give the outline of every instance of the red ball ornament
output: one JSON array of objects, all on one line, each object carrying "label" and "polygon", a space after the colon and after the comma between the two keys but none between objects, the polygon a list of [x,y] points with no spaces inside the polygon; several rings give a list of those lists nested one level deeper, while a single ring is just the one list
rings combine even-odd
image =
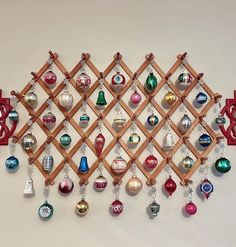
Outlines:
[{"label": "red ball ornament", "polygon": [[145,160],[145,166],[148,170],[152,170],[158,165],[158,161],[156,157],[152,155],[149,155]]},{"label": "red ball ornament", "polygon": [[123,87],[125,83],[125,79],[124,75],[120,74],[120,72],[116,72],[118,73],[112,77],[111,82],[112,88],[116,90],[117,91],[121,90]]},{"label": "red ball ornament", "polygon": [[141,101],[142,97],[139,93],[135,90],[131,96],[131,98],[130,98],[132,103],[135,105],[136,105]]},{"label": "red ball ornament", "polygon": [[107,179],[102,175],[100,175],[95,179],[94,184],[94,189],[98,191],[102,191],[106,188],[107,184]]},{"label": "red ball ornament", "polygon": [[56,116],[51,112],[49,112],[43,116],[43,122],[48,129],[51,129],[55,126],[56,122]]},{"label": "red ball ornament", "polygon": [[96,150],[97,156],[100,157],[105,143],[105,137],[100,133],[96,136],[94,145]]},{"label": "red ball ornament", "polygon": [[67,176],[64,177],[64,178],[59,184],[58,188],[60,192],[64,195],[66,195],[70,193],[73,189],[74,188],[74,184],[72,180],[73,179],[71,179]]},{"label": "red ball ornament", "polygon": [[115,216],[117,216],[121,214],[123,210],[124,206],[122,202],[117,199],[118,200],[113,201],[110,207],[111,213]]},{"label": "red ball ornament", "polygon": [[171,197],[172,193],[173,194],[177,187],[176,183],[175,182],[170,175],[169,177],[166,181],[164,185],[165,189]]},{"label": "red ball ornament", "polygon": [[185,212],[189,215],[194,215],[197,211],[197,207],[195,203],[194,205],[194,203],[190,201],[190,202],[185,205]]},{"label": "red ball ornament", "polygon": [[84,90],[85,89],[86,89],[90,86],[91,82],[91,78],[85,73],[80,73],[82,74],[78,75],[76,82],[78,86],[79,87]]},{"label": "red ball ornament", "polygon": [[57,79],[57,78],[56,74],[52,71],[47,71],[49,72],[46,72],[44,76],[44,80],[47,85],[52,86],[56,83]]}]

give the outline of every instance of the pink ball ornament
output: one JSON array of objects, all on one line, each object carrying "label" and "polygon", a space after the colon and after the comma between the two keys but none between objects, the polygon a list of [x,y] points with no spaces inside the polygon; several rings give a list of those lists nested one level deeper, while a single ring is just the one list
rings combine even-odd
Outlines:
[{"label": "pink ball ornament", "polygon": [[72,180],[73,179],[71,179],[67,176],[64,177],[64,178],[59,184],[58,188],[60,192],[64,195],[66,195],[70,193],[73,189],[74,188],[74,184]]},{"label": "pink ball ornament", "polygon": [[118,199],[114,201],[113,201],[110,207],[111,213],[115,216],[117,216],[121,214],[124,208],[124,207],[123,203],[119,200]]},{"label": "pink ball ornament", "polygon": [[47,71],[49,72],[46,72],[44,76],[44,80],[47,85],[52,86],[56,83],[57,79],[57,78],[56,74],[52,71]]},{"label": "pink ball ornament", "polygon": [[56,117],[53,113],[49,111],[49,112],[44,115],[43,118],[43,122],[48,129],[51,129],[55,127],[56,121]]},{"label": "pink ball ornament", "polygon": [[152,170],[158,165],[158,161],[156,157],[153,155],[149,155],[145,160],[145,166],[147,170]]},{"label": "pink ball ornament", "polygon": [[81,73],[77,78],[76,82],[78,86],[79,87],[84,90],[85,89],[86,89],[90,86],[91,82],[91,78],[85,73]]},{"label": "pink ball ornament", "polygon": [[107,184],[107,179],[102,175],[100,175],[95,179],[94,184],[94,189],[97,191],[102,191],[106,188]]},{"label": "pink ball ornament", "polygon": [[132,103],[135,105],[137,105],[139,102],[140,104],[140,102],[142,98],[142,96],[135,90],[131,96],[131,98],[130,98]]},{"label": "pink ball ornament", "polygon": [[194,203],[190,201],[190,202],[185,205],[185,212],[189,215],[194,215],[197,211],[197,207],[195,203],[194,205]]}]

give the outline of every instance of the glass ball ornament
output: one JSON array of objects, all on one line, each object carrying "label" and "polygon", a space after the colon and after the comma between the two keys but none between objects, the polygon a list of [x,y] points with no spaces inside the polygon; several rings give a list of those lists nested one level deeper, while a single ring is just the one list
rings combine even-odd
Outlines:
[{"label": "glass ball ornament", "polygon": [[201,193],[204,194],[207,199],[209,198],[210,194],[214,191],[214,187],[212,183],[207,179],[205,179],[200,183],[200,187],[199,185]]},{"label": "glass ball ornament", "polygon": [[178,84],[182,87],[186,87],[190,85],[193,80],[193,79],[190,73],[181,73],[178,78]]},{"label": "glass ball ornament", "polygon": [[52,71],[51,70],[47,72],[44,74],[44,79],[45,83],[49,86],[54,86],[56,84],[57,78],[56,74]]},{"label": "glass ball ornament", "polygon": [[221,114],[219,114],[215,120],[215,123],[219,126],[223,126],[226,122],[226,118]]},{"label": "glass ball ornament", "polygon": [[218,159],[217,159],[215,163],[215,167],[218,172],[223,174],[229,172],[231,168],[231,163],[227,158],[223,157],[222,157]]},{"label": "glass ball ornament", "polygon": [[63,134],[60,138],[60,143],[63,148],[66,148],[70,146],[72,139],[70,136],[71,135],[65,134]]},{"label": "glass ball ornament", "polygon": [[147,122],[151,127],[152,125],[152,127],[157,125],[159,121],[158,117],[156,115],[152,114],[147,118]]},{"label": "glass ball ornament", "polygon": [[87,74],[83,72],[84,73],[79,74],[76,80],[77,86],[83,90],[85,90],[89,88],[91,84],[91,79],[88,74]]},{"label": "glass ball ornament", "polygon": [[76,206],[75,211],[78,216],[84,216],[88,213],[89,209],[89,205],[87,201],[83,198],[82,197],[81,201],[78,202]]},{"label": "glass ball ornament", "polygon": [[199,138],[198,140],[200,145],[205,148],[209,146],[212,142],[212,138],[207,134],[202,134]]},{"label": "glass ball ornament", "polygon": [[118,199],[117,199],[111,203],[110,207],[110,211],[112,214],[112,215],[116,216],[120,215],[123,211],[124,207],[123,203]]},{"label": "glass ball ornament", "polygon": [[186,133],[189,128],[190,128],[192,124],[192,120],[190,118],[187,114],[184,114],[184,115],[181,119],[178,126],[179,130],[183,133]]},{"label": "glass ball ornament", "polygon": [[74,183],[71,178],[70,179],[68,175],[67,174],[59,184],[58,188],[59,192],[63,194],[63,195],[67,195],[71,193],[74,187]]},{"label": "glass ball ornament", "polygon": [[44,115],[43,118],[43,122],[45,126],[49,129],[53,129],[55,127],[56,123],[56,116],[50,111]]},{"label": "glass ball ornament", "polygon": [[69,93],[68,94],[68,90],[64,90],[64,92],[59,95],[58,100],[61,107],[62,105],[62,107],[67,109],[68,110],[72,108],[74,99],[73,100],[73,96]]},{"label": "glass ball ornament", "polygon": [[187,156],[182,160],[181,164],[181,166],[184,170],[188,170],[187,171],[191,169],[194,164],[194,160],[189,156]]},{"label": "glass ball ornament", "polygon": [[157,86],[157,79],[155,75],[151,72],[146,79],[145,84],[144,86],[146,90],[148,93],[152,93],[155,89]]},{"label": "glass ball ornament", "polygon": [[129,137],[128,142],[132,145],[136,145],[141,141],[141,137],[136,133],[132,133]]},{"label": "glass ball ornament", "polygon": [[165,190],[167,191],[170,196],[174,193],[177,187],[176,183],[175,182],[170,175],[169,177],[166,181],[164,185]]},{"label": "glass ball ornament", "polygon": [[164,101],[169,105],[171,106],[172,105],[176,102],[177,98],[177,97],[174,93],[170,91],[171,92],[166,93],[164,97]]},{"label": "glass ball ornament", "polygon": [[185,211],[188,215],[192,215],[196,214],[197,210],[197,207],[195,203],[194,205],[194,203],[190,201],[191,202],[188,202],[185,206]]},{"label": "glass ball ornament", "polygon": [[118,91],[122,89],[126,81],[124,75],[123,75],[119,72],[118,72],[114,75],[113,76],[111,80],[111,84],[112,88],[116,91]]},{"label": "glass ball ornament", "polygon": [[38,214],[41,219],[44,220],[49,220],[53,215],[54,210],[52,205],[50,204],[46,201],[46,202],[41,205],[38,210]]},{"label": "glass ball ornament", "polygon": [[28,92],[24,97],[24,100],[28,106],[29,105],[32,109],[36,108],[36,107],[38,103],[38,96],[33,92],[32,91]]},{"label": "glass ball ornament", "polygon": [[149,155],[145,160],[144,162],[145,168],[149,171],[153,170],[158,164],[158,159],[153,155]]},{"label": "glass ball ornament", "polygon": [[102,191],[106,188],[107,184],[107,179],[101,174],[95,179],[94,184],[94,189],[97,191]]},{"label": "glass ball ornament", "polygon": [[136,90],[135,90],[132,94],[130,98],[130,99],[132,103],[132,104],[136,105],[140,103],[142,99],[141,93],[140,95]]},{"label": "glass ball ornament", "polygon": [[12,173],[17,171],[19,167],[19,161],[15,156],[11,156],[7,158],[5,162],[5,166],[7,170],[8,171]]},{"label": "glass ball ornament", "polygon": [[129,194],[134,195],[138,194],[141,190],[143,186],[141,179],[140,180],[137,176],[133,175],[128,181],[126,185],[126,190]]},{"label": "glass ball ornament", "polygon": [[203,104],[207,102],[207,98],[208,98],[206,94],[202,92],[199,92],[196,97],[196,101],[197,103],[202,105]]},{"label": "glass ball ornament", "polygon": [[14,109],[13,109],[9,112],[8,117],[9,119],[14,122],[18,122],[19,118],[19,113]]},{"label": "glass ball ornament", "polygon": [[31,134],[33,133],[29,133],[25,135],[21,140],[21,144],[22,148],[26,151],[34,151],[36,149],[37,145],[37,140],[35,136],[33,135]]},{"label": "glass ball ornament", "polygon": [[81,115],[79,120],[80,124],[87,125],[90,121],[90,117],[85,113]]},{"label": "glass ball ornament", "polygon": [[124,158],[123,160],[123,158],[119,156],[120,157],[115,158],[112,163],[111,165],[112,171],[116,174],[121,174],[125,171],[127,167],[127,163],[126,162]]}]

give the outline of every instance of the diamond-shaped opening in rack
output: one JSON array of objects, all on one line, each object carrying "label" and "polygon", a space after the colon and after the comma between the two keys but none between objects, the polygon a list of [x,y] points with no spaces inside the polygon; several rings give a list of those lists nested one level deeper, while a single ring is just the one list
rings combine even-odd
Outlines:
[{"label": "diamond-shaped opening in rack", "polygon": [[191,169],[193,165],[194,167],[195,161],[196,163],[197,158],[185,144],[184,144],[180,146],[180,147],[173,156],[173,162],[175,163],[179,170],[182,174],[187,174]]}]

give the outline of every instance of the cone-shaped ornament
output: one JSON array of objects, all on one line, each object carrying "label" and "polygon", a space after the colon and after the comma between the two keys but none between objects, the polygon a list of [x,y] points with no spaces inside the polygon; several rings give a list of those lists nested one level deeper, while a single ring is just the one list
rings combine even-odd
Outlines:
[{"label": "cone-shaped ornament", "polygon": [[28,177],[30,178],[27,178],[25,185],[24,192],[24,196],[27,197],[33,197],[35,194],[35,192],[32,178]]},{"label": "cone-shaped ornament", "polygon": [[96,136],[94,145],[96,150],[97,156],[100,157],[105,143],[105,137],[100,133]]},{"label": "cone-shaped ornament", "polygon": [[154,91],[154,90],[157,86],[157,80],[156,76],[152,73],[150,73],[147,78],[145,84],[145,89],[150,93]]},{"label": "cone-shaped ornament", "polygon": [[105,100],[105,95],[104,90],[103,92],[102,90],[98,92],[98,96],[97,100],[96,105],[101,106],[107,105],[106,98]]},{"label": "cone-shaped ornament", "polygon": [[86,174],[89,170],[88,162],[87,161],[87,157],[86,156],[82,156],[80,162],[80,164],[78,170],[80,173]]}]

